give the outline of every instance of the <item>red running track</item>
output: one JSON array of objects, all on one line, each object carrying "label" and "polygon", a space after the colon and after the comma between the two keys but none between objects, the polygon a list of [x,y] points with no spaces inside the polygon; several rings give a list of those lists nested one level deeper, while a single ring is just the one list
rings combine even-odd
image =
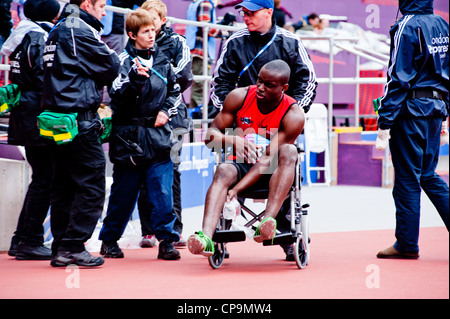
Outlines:
[{"label": "red running track", "polygon": [[311,262],[305,269],[299,270],[294,262],[286,262],[281,247],[264,247],[248,239],[244,242],[228,244],[228,249],[231,255],[218,270],[211,269],[205,257],[191,255],[187,249],[180,249],[183,258],[178,261],[157,260],[157,248],[124,250],[125,259],[107,259],[104,265],[97,268],[77,270],[51,267],[48,261],[18,261],[4,253],[0,254],[0,299],[14,298],[27,299],[119,298],[179,299],[298,299],[308,298],[333,299],[337,298],[350,299],[449,299],[449,232],[443,227],[421,228],[420,239],[420,260],[380,260],[375,257],[377,252],[393,243],[393,230],[385,230],[311,234]]}]

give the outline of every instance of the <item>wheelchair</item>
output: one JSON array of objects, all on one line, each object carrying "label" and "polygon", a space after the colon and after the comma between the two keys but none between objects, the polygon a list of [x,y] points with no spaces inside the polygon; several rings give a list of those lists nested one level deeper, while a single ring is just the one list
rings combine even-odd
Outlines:
[{"label": "wheelchair", "polygon": [[[288,194],[277,217],[277,221],[281,218],[286,218],[287,229],[281,232],[277,229],[277,233],[273,239],[263,241],[263,246],[278,245],[292,245],[296,264],[299,269],[303,269],[309,264],[310,256],[310,244],[309,231],[308,210],[309,204],[302,204],[301,197],[301,157],[304,152],[296,142],[298,157],[295,172],[295,178],[292,186]],[[215,232],[212,238],[215,248],[215,253],[208,257],[209,265],[214,269],[220,268],[228,254],[226,250],[226,244],[232,242],[238,242],[245,241],[247,236],[245,230],[231,230],[232,220],[226,220],[221,212],[221,216]],[[257,188],[253,188],[240,194],[238,200],[241,206],[240,216],[246,221],[244,225],[239,225],[255,230],[254,224],[263,220],[264,210],[259,213],[253,212],[245,203],[245,199],[262,200],[267,200],[269,191],[268,184],[266,189]],[[288,206],[288,212],[282,208]],[[219,155],[218,162],[222,159]]]}]

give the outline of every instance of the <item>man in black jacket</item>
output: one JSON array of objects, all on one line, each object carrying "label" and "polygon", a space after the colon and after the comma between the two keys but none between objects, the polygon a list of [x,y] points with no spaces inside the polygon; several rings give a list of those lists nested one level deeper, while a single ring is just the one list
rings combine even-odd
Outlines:
[{"label": "man in black jacket", "polygon": [[42,101],[43,109],[61,113],[77,113],[78,135],[70,142],[64,145],[56,145],[54,150],[53,177],[51,200],[51,227],[54,240],[52,246],[52,266],[64,266],[71,264],[86,266],[99,266],[104,262],[102,257],[94,257],[85,250],[84,243],[90,238],[103,209],[105,194],[105,155],[99,139],[102,125],[96,112],[100,104],[100,88],[111,83],[117,75],[120,62],[116,53],[100,40],[101,25],[100,20],[105,13],[106,0],[73,0],[64,8],[60,21],[51,32],[47,41],[43,58],[44,62],[44,83]]},{"label": "man in black jacket", "polygon": [[35,118],[41,113],[40,101],[42,93],[43,75],[43,57],[45,42],[53,25],[52,21],[57,18],[61,7],[56,0],[28,0],[24,6],[24,14],[28,19],[21,20],[2,48],[1,54],[10,57],[11,73],[11,82],[18,85],[21,94],[18,106],[11,109],[8,132],[8,143],[14,145],[24,145],[27,160],[32,169],[32,179],[27,192],[8,254],[20,260],[30,259],[37,260],[49,260],[51,256],[50,250],[43,245],[44,237],[43,223],[47,215],[50,205],[50,189],[52,173],[51,154],[51,147],[44,138],[40,137]]},{"label": "man in black jacket", "polygon": [[315,97],[317,84],[314,69],[308,54],[300,39],[295,35],[285,29],[277,27],[273,19],[274,0],[253,0],[241,2],[235,9],[240,9],[247,27],[233,34],[225,44],[215,69],[211,87],[211,99],[216,107],[221,109],[226,96],[237,86],[242,87],[252,85],[256,82],[258,74],[262,66],[268,62],[277,59],[286,61],[292,70],[289,85],[289,89],[286,93],[296,99],[300,107],[307,113]]}]

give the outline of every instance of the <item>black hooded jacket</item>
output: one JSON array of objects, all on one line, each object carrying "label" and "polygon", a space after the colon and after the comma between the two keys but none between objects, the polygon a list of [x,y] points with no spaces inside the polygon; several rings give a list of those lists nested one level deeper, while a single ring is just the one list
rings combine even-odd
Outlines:
[{"label": "black hooded jacket", "polygon": [[[176,114],[178,104],[181,100],[180,90],[179,86],[176,82],[175,75],[167,58],[159,49],[156,44],[153,49],[143,50],[138,50],[133,45],[134,41],[130,40],[127,44],[123,53],[119,56],[121,65],[110,91],[111,101],[111,107],[113,111],[113,123],[119,123],[125,125],[129,125],[132,118],[148,117],[156,117],[159,111],[164,111],[170,118]],[[137,57],[142,58],[141,63],[145,60],[153,59],[153,63],[149,78],[139,75],[136,70],[136,66],[133,60]]]},{"label": "black hooded jacket", "polygon": [[[40,136],[38,128],[36,124],[36,118],[42,111],[40,105],[40,101],[42,93],[43,77],[43,63],[42,58],[44,50],[46,38],[53,24],[46,22],[36,22],[29,20],[22,20],[12,34],[5,46],[9,48],[11,54],[9,55],[11,68],[10,77],[12,83],[17,84],[21,92],[19,103],[16,107],[11,110],[9,122],[8,135],[8,143],[13,145],[34,146],[41,146],[46,145],[45,140]],[[15,39],[22,39],[20,42]]]},{"label": "black hooded jacket", "polygon": [[[267,62],[277,59],[281,59],[288,63],[291,69],[291,75],[289,83],[289,88],[286,93],[297,100],[299,105],[307,112],[315,97],[317,84],[314,68],[309,56],[301,41],[297,36],[282,28],[273,25],[272,29],[268,32],[264,34],[254,31],[250,32],[247,28],[238,31],[231,36],[225,44],[219,59],[215,68],[213,79],[211,83],[211,99],[215,106],[220,109],[226,97],[236,86],[243,87],[255,84],[258,76],[259,71]],[[239,75],[244,69],[257,55],[267,44],[270,44],[263,52],[239,78]],[[270,42],[272,38],[274,42]]]},{"label": "black hooded jacket", "polygon": [[[133,46],[134,41],[129,40],[123,53],[119,56],[121,63],[119,74],[113,83],[110,91],[111,101],[111,107],[113,111],[112,122],[112,129],[110,141],[110,159],[114,164],[137,165],[146,165],[167,160],[170,156],[170,150],[173,144],[171,139],[172,129],[169,123],[159,127],[154,127],[154,122],[160,111],[164,112],[170,117],[174,117],[178,111],[178,107],[181,102],[180,86],[176,82],[176,78],[169,61],[165,55],[161,52],[156,44],[153,49],[139,50]],[[141,64],[149,68],[148,77],[138,74],[135,61],[137,57]],[[130,146],[139,144],[139,148]]]},{"label": "black hooded jacket", "polygon": [[106,85],[110,85],[117,75],[120,63],[117,54],[101,41],[99,32],[103,29],[100,21],[90,14],[74,5],[67,5],[64,9],[59,22],[50,33],[46,45],[43,58],[44,62],[44,81],[42,103],[44,109],[59,112],[96,112],[101,102],[100,90]]}]

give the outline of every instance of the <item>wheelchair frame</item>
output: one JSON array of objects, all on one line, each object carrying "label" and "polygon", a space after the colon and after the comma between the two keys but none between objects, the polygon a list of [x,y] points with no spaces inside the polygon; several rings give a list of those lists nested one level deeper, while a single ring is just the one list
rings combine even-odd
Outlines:
[{"label": "wheelchair frame", "polygon": [[[305,152],[297,145],[298,157],[295,172],[295,178],[294,183],[286,199],[290,197],[290,211],[289,215],[290,225],[290,232],[278,234],[271,240],[262,241],[264,246],[285,244],[293,245],[295,261],[299,269],[303,269],[309,264],[310,258],[310,247],[308,210],[309,204],[301,204],[301,154]],[[220,268],[227,254],[225,247],[226,243],[244,241],[246,240],[246,233],[242,230],[229,230],[233,220],[227,220],[221,215],[218,226],[212,239],[215,246],[215,252],[212,256],[208,257],[209,264],[214,269]],[[242,226],[256,228],[253,224],[263,219],[264,210],[259,214],[253,213],[245,204],[245,199],[267,199],[267,196],[255,197],[246,197],[244,192],[243,197],[239,196],[239,201],[241,205],[241,214],[248,222]],[[248,220],[246,214],[250,215],[252,219]]]}]

